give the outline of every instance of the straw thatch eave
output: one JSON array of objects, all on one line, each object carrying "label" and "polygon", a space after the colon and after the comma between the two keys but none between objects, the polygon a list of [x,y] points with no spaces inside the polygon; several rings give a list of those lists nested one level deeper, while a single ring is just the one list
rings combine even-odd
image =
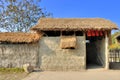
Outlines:
[{"label": "straw thatch eave", "polygon": [[66,28],[57,28],[51,29],[53,28],[45,29],[47,28],[39,29],[32,28],[32,30],[39,31],[86,31],[91,30],[104,31],[111,31],[112,29],[117,30],[119,29],[117,28],[99,28],[101,29],[97,28],[70,28],[72,29]]},{"label": "straw thatch eave", "polygon": [[34,43],[38,42],[42,35],[42,34],[33,33],[29,33],[17,32],[3,32],[5,33],[0,33],[0,43]]},{"label": "straw thatch eave", "polygon": [[100,18],[43,18],[39,20],[37,24],[38,25],[36,25],[30,29],[32,30],[47,31],[74,31],[72,30],[76,31],[80,31],[95,30],[107,30],[118,29],[117,25],[114,23],[108,20]]}]

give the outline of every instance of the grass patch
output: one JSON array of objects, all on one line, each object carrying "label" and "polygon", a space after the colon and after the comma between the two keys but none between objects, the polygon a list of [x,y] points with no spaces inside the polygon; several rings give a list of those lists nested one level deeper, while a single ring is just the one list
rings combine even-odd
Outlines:
[{"label": "grass patch", "polygon": [[24,72],[24,69],[22,68],[0,68],[0,72]]}]

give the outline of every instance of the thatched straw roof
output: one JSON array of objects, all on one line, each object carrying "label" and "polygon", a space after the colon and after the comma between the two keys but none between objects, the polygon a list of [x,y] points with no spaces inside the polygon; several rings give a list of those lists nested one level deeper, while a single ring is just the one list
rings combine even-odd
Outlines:
[{"label": "thatched straw roof", "polygon": [[67,30],[65,31],[70,30],[78,31],[81,30],[92,30],[90,29],[95,30],[107,30],[116,29],[118,28],[117,25],[112,22],[111,21],[100,18],[42,18],[38,21],[37,25],[36,25],[32,28],[30,29],[32,30],[51,31],[58,31]]},{"label": "thatched straw roof", "polygon": [[39,40],[42,35],[40,33],[39,35],[36,33],[29,33],[15,32],[16,33],[10,32],[3,32],[5,33],[0,33],[0,42],[3,43],[34,43],[38,41],[39,41]]}]

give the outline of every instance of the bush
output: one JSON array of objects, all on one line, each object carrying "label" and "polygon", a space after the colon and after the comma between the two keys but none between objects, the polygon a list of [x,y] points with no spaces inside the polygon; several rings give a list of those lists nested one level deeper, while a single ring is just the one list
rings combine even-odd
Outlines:
[{"label": "bush", "polygon": [[113,44],[109,46],[109,50],[116,50],[120,49],[120,44]]}]

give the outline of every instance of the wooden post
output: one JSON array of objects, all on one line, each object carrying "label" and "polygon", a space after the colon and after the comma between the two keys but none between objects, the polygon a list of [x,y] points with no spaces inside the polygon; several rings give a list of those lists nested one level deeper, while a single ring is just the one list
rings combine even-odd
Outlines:
[{"label": "wooden post", "polygon": [[86,60],[87,60],[86,53],[86,34],[87,33],[83,32],[84,40],[85,45],[85,49],[84,60],[85,69],[87,69],[87,65]]},{"label": "wooden post", "polygon": [[109,39],[107,32],[105,32],[105,69],[109,69],[109,53],[108,49]]}]

